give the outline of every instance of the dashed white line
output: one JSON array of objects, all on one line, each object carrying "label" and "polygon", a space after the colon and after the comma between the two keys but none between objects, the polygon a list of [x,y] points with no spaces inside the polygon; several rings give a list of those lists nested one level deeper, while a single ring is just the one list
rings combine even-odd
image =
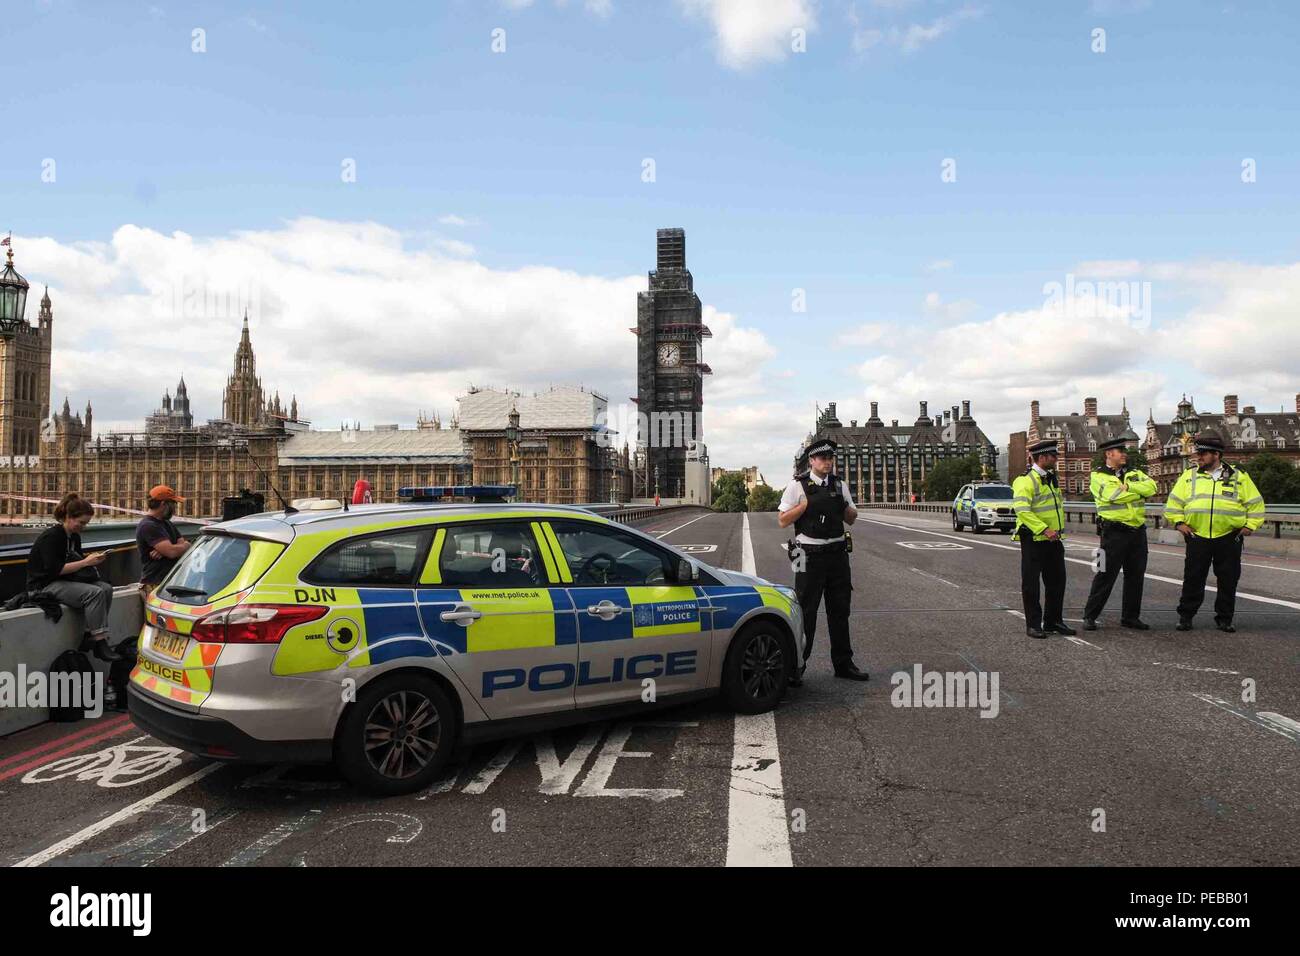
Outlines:
[{"label": "dashed white line", "polygon": [[939,576],[912,566],[911,570],[923,576],[940,582],[953,588],[959,589],[960,586]]},{"label": "dashed white line", "polygon": [[1214,673],[1228,675],[1239,675],[1240,671],[1207,667],[1200,667],[1188,664],[1168,662],[1158,662],[1153,662],[1153,666],[1164,666],[1179,669],[1198,672]]},{"label": "dashed white line", "polygon": [[[774,712],[754,715],[736,714],[728,811],[727,866],[793,866],[792,862]],[[742,572],[755,575],[755,562],[748,513],[744,513],[742,528]]]},{"label": "dashed white line", "polygon": [[656,534],[656,537],[661,538],[680,530],[685,527],[705,517],[709,517],[713,512],[707,512],[688,521],[683,524],[664,532]]}]

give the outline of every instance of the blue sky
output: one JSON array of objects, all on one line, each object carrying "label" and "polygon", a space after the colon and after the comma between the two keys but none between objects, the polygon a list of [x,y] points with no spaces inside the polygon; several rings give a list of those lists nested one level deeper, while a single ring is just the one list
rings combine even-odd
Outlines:
[{"label": "blue sky", "polygon": [[[1032,396],[1053,412],[1076,410],[1087,393],[1167,418],[1184,390],[1213,411],[1227,390],[1260,407],[1291,406],[1300,385],[1300,336],[1294,330],[1300,168],[1296,4],[1116,0],[968,4],[935,0],[454,0],[438,3],[248,5],[17,0],[6,9],[6,89],[11,122],[0,157],[0,197],[23,274],[51,285],[58,317],[55,386],[108,424],[141,419],[174,377],[139,359],[140,302],[159,299],[148,270],[248,269],[219,281],[256,283],[269,316],[254,337],[267,382],[298,393],[323,428],[343,417],[413,422],[417,408],[443,410],[469,381],[529,388],[580,380],[621,401],[631,393],[635,288],[652,266],[655,227],[684,226],[698,293],[717,314],[705,431],[716,465],[758,464],[779,479],[818,402],[838,401],[843,417],[863,417],[873,397],[886,417],[911,421],[921,398],[940,408],[968,398],[995,443],[1024,423]],[[186,369],[201,417],[214,416],[238,328],[204,315],[174,318],[176,364]],[[1087,273],[1153,284],[1147,322],[1123,308],[1097,311],[1099,329],[1044,306],[1044,284]],[[338,345],[379,322],[428,347],[426,371],[410,356],[386,369],[381,348],[359,362]],[[466,343],[457,328],[506,322],[552,327],[546,348],[512,352],[497,335]],[[314,317],[311,275],[336,290],[357,271],[351,314],[333,293]],[[807,29],[806,53],[790,51],[792,28]],[[1281,335],[1267,357],[1251,334]],[[793,289],[806,289],[807,312],[791,311]],[[356,160],[356,182],[341,181],[341,162]],[[192,52],[194,29],[205,30],[206,53]],[[505,30],[505,52],[491,51],[494,29]],[[955,160],[956,182],[941,180],[944,160]],[[408,278],[427,266],[433,291]],[[655,160],[655,182],[641,180],[644,159]],[[1105,29],[1105,52],[1092,51],[1094,29]],[[1255,182],[1241,181],[1245,159],[1255,160]],[[41,181],[45,160],[55,160],[55,182]],[[129,389],[115,377],[140,369]],[[515,293],[485,305],[500,286]]]}]

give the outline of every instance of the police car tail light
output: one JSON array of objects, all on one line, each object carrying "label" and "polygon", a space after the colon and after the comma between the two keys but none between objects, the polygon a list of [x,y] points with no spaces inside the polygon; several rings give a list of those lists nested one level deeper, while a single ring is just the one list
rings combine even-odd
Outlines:
[{"label": "police car tail light", "polygon": [[194,624],[192,635],[199,643],[239,643],[278,644],[290,628],[319,619],[327,613],[328,607],[304,605],[267,605],[251,604],[236,606],[207,615]]}]

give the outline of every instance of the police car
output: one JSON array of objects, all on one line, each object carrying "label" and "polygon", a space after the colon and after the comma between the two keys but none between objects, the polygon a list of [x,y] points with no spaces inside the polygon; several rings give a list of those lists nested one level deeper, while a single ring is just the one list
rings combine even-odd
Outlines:
[{"label": "police car", "polygon": [[575,507],[515,504],[410,504],[343,506],[318,501],[301,511],[265,513],[209,526],[149,599],[129,691],[129,713],[141,728],[167,743],[212,758],[261,762],[332,762],[358,787],[376,794],[408,793],[430,785],[456,746],[720,694],[735,710],[754,714],[774,708],[785,692],[803,622],[792,589],[709,566],[646,534]]},{"label": "police car", "polygon": [[987,529],[994,529],[1010,533],[1014,530],[1016,518],[1012,502],[1014,496],[1011,486],[1000,482],[979,482],[966,485],[960,490],[953,504],[951,512],[953,530],[959,532],[965,527],[970,527],[975,534]]}]

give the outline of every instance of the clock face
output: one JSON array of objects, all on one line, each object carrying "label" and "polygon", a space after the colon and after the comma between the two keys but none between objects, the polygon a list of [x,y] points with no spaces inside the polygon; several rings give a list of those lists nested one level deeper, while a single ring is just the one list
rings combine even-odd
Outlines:
[{"label": "clock face", "polygon": [[658,348],[658,361],[661,366],[671,367],[679,365],[681,357],[680,345],[673,343],[660,345]]}]

